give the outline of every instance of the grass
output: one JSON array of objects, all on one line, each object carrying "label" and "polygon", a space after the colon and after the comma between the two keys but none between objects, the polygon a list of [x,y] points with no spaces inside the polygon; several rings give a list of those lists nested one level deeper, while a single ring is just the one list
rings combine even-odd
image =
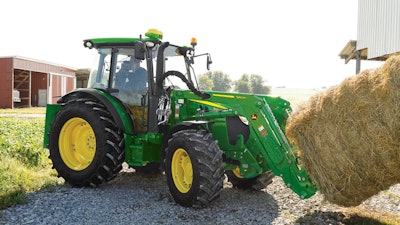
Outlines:
[{"label": "grass", "polygon": [[0,114],[45,114],[46,107],[32,107],[30,108],[25,108],[7,109],[0,109]]},{"label": "grass", "polygon": [[55,171],[53,171],[49,165],[44,167],[30,167],[25,164],[13,159],[8,158],[7,160],[2,159],[0,169],[0,209],[4,209],[11,206],[22,203],[26,202],[26,194],[30,192],[36,191],[49,186],[55,185],[59,183],[59,181],[56,176]]},{"label": "grass", "polygon": [[[44,118],[32,118],[0,117],[0,209],[4,209],[10,206],[25,202],[27,193],[39,190],[46,187],[60,183],[56,175],[55,171],[51,169],[51,163],[48,157],[48,151],[43,148]],[[25,108],[20,110],[0,110],[0,115],[5,111],[17,114],[37,113],[43,111],[43,109],[30,111]]]}]

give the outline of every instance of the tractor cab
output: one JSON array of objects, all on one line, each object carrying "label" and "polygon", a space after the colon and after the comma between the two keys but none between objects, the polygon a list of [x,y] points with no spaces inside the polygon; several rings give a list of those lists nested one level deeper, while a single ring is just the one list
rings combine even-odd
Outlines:
[{"label": "tractor cab", "polygon": [[[128,106],[136,121],[136,127],[139,132],[143,132],[156,131],[156,126],[164,116],[155,115],[160,103],[160,98],[166,90],[195,88],[198,84],[195,81],[193,67],[195,55],[194,47],[198,42],[193,38],[191,42],[191,47],[176,46],[162,41],[162,32],[155,30],[150,30],[145,34],[146,38],[111,38],[89,39],[84,41],[84,46],[91,49],[96,49],[96,59],[91,71],[88,84],[88,89],[99,89],[104,91],[115,97]],[[207,69],[211,61],[209,54],[197,55],[200,56],[207,55]],[[153,115],[149,115],[149,105],[152,110]],[[149,127],[148,118],[154,118],[150,120],[151,125]]]}]

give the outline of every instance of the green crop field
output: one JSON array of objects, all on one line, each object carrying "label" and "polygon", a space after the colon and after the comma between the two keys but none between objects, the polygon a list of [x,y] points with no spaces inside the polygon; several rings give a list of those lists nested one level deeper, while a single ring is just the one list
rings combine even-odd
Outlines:
[{"label": "green crop field", "polygon": [[[0,210],[12,205],[20,203],[25,201],[25,197],[27,192],[35,191],[48,186],[56,184],[60,182],[55,173],[51,168],[51,163],[48,157],[48,152],[43,147],[44,118],[20,117],[18,116],[31,113],[36,114],[44,114],[44,109],[39,110],[34,108],[31,110],[27,109],[17,110],[0,110],[0,201]],[[6,116],[11,114],[16,116]]]}]

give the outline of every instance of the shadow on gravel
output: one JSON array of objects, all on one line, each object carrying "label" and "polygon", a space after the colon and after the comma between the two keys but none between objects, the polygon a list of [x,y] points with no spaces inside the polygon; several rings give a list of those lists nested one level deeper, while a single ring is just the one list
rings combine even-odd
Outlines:
[{"label": "shadow on gravel", "polygon": [[346,215],[340,212],[328,212],[316,211],[314,212],[306,215],[296,220],[296,223],[301,224],[319,225],[320,224],[330,224],[335,225],[333,224],[356,225],[388,225],[387,223],[383,223],[374,219],[357,215]]},{"label": "shadow on gravel", "polygon": [[97,188],[73,188],[67,184],[53,187],[29,194],[27,203],[23,204],[0,211],[0,224],[10,225],[21,224],[44,225],[51,224],[98,225],[107,224],[174,225],[182,224],[199,225],[242,225],[281,224],[282,214],[278,209],[278,203],[269,193],[261,191],[244,191],[226,186],[222,191],[220,197],[211,203],[208,207],[202,208],[183,207],[175,203],[169,193],[164,174],[145,174],[130,172],[121,172],[115,179]]},{"label": "shadow on gravel", "polygon": [[[170,196],[167,185],[165,175],[161,174],[149,174],[126,172],[122,172],[112,181],[100,187],[104,189],[113,189],[117,194],[119,189],[124,190],[126,198],[132,198],[128,206],[134,210],[136,215],[141,210],[145,211],[150,210],[161,209],[158,213],[147,214],[148,220],[168,224],[173,221],[177,224],[185,223],[186,224],[271,224],[279,215],[277,203],[273,196],[266,192],[258,191],[245,191],[229,187],[225,187],[222,191],[219,198],[212,202],[209,206],[202,208],[183,207],[174,202],[172,196]],[[139,193],[143,196],[140,201],[134,197]],[[170,213],[166,215],[161,208],[167,209]],[[110,208],[116,208],[119,206],[115,205]]]}]

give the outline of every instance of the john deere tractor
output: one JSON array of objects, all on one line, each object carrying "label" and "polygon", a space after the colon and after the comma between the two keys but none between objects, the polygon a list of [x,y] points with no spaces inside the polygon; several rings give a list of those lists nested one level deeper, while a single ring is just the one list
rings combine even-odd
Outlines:
[{"label": "john deere tractor", "polygon": [[298,165],[298,158],[296,150],[292,148],[285,135],[285,124],[291,109],[289,102],[281,98],[261,95],[199,91],[194,72],[194,63],[203,60],[208,70],[211,61],[210,53],[195,55],[196,38],[192,38],[190,46],[180,46],[162,41],[162,32],[151,29],[143,37],[133,38],[100,38],[84,40],[84,46],[96,53],[96,66],[91,70],[87,88],[77,89],[61,97],[56,104],[48,104],[46,110],[44,146],[49,149],[53,166],[60,176],[69,184],[80,187],[98,186],[116,177],[125,163],[139,172],[165,172],[166,181],[171,195],[178,204],[185,206],[206,206],[219,196],[226,176],[234,186],[243,189],[263,189],[270,183],[274,175],[280,176],[286,184],[290,188],[302,198],[307,198],[313,195],[316,191],[305,170]]}]

